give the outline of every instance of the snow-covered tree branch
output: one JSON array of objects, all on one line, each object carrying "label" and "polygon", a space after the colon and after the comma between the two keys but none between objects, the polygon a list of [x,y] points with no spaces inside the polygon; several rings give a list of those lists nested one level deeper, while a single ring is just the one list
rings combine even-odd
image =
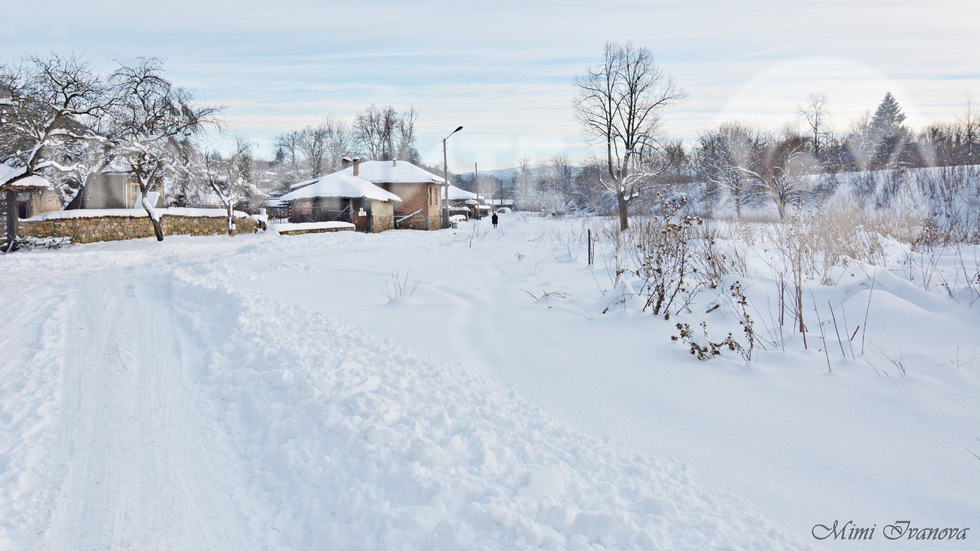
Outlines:
[{"label": "snow-covered tree branch", "polygon": [[154,58],[142,58],[133,66],[122,65],[110,78],[115,92],[109,132],[112,154],[129,168],[137,182],[142,196],[141,204],[150,216],[158,240],[163,240],[162,225],[148,197],[150,189],[162,190],[165,181],[170,180],[189,165],[185,161],[194,149],[194,139],[208,127],[217,125],[220,108],[194,105],[191,93],[174,86],[164,78],[162,62]]}]

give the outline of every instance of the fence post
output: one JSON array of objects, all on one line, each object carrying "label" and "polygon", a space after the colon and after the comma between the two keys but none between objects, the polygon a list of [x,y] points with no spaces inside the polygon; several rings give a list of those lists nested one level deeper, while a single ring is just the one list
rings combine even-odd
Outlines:
[{"label": "fence post", "polygon": [[5,245],[7,253],[12,251],[17,237],[17,229],[18,221],[17,202],[16,200],[17,192],[12,189],[8,189],[5,193],[6,205],[6,241]]},{"label": "fence post", "polygon": [[588,265],[593,265],[593,249],[591,229],[589,227],[588,231]]}]

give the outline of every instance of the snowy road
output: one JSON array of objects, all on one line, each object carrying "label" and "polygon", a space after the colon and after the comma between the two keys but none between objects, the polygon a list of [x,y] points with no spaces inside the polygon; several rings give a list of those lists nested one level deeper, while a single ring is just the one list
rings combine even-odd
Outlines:
[{"label": "snowy road", "polygon": [[[504,387],[419,357],[350,323],[254,290],[259,265],[271,266],[286,279],[299,268],[288,260],[304,242],[245,236],[238,238],[169,238],[163,245],[146,240],[0,258],[1,311],[10,313],[0,323],[0,549],[588,549],[621,549],[802,548],[800,540],[781,531],[741,499],[703,487],[683,469],[570,430]],[[456,321],[466,327],[479,316],[471,310]],[[486,291],[477,289],[458,300],[480,300]]]},{"label": "snowy road", "polygon": [[170,285],[166,274],[134,276],[131,270],[82,274],[69,303],[64,373],[63,415],[55,449],[64,468],[42,545],[51,549],[83,548],[142,549],[156,546],[173,549],[247,547],[247,541],[235,538],[242,533],[242,521],[210,465],[200,459],[209,455],[207,434],[201,434],[194,382],[180,353],[186,344],[171,307]]},{"label": "snowy road", "polygon": [[[210,465],[200,460],[209,455],[208,438],[199,422],[195,383],[180,352],[186,343],[171,306],[169,279],[167,273],[136,273],[133,267],[63,272],[45,285],[34,285],[22,294],[18,309],[33,316],[14,321],[24,331],[39,321],[43,355],[30,362],[31,368],[44,367],[48,379],[33,380],[38,394],[54,391],[53,399],[38,408],[43,411],[41,439],[22,442],[39,456],[35,469],[47,476],[39,477],[34,488],[24,488],[45,499],[26,525],[12,528],[37,530],[39,549],[144,549],[154,547],[175,549],[249,547],[242,538],[241,519]],[[61,289],[60,297],[46,297],[52,290]]]}]

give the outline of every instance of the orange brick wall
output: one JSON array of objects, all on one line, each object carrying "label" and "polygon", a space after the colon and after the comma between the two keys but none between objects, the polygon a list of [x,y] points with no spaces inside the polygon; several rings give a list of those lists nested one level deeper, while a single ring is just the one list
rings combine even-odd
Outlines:
[{"label": "orange brick wall", "polygon": [[433,230],[441,228],[440,212],[442,201],[443,187],[425,183],[390,183],[381,185],[384,189],[400,197],[403,202],[395,204],[394,213],[395,217],[407,216],[421,209],[421,212],[409,219],[402,222],[399,227],[424,230]]}]

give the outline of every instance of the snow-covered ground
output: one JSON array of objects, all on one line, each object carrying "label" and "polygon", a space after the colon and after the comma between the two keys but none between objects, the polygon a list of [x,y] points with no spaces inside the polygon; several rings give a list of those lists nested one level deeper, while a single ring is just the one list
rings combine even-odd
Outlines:
[{"label": "snow-covered ground", "polygon": [[[922,549],[922,542],[890,541],[884,527],[907,519],[912,527],[969,529],[964,540],[931,545],[967,550],[980,538],[980,358],[980,305],[969,287],[950,291],[909,277],[909,250],[890,242],[888,268],[852,263],[833,272],[834,286],[811,286],[813,305],[865,329],[856,336],[802,347],[798,335],[746,363],[736,354],[700,363],[672,338],[678,321],[728,328],[733,321],[730,307],[703,314],[720,291],[702,292],[690,313],[666,321],[630,307],[603,312],[615,292],[601,246],[595,266],[586,263],[583,221],[530,218],[510,214],[495,231],[487,221],[462,223],[456,231],[193,237],[94,244],[0,256],[0,484],[0,549],[837,549]],[[876,529],[871,541],[816,540],[812,529],[835,522]],[[761,311],[774,284],[771,272],[750,262],[745,292]],[[931,256],[918,263],[931,275],[960,266],[950,258]],[[956,258],[977,259],[976,247]]]}]

